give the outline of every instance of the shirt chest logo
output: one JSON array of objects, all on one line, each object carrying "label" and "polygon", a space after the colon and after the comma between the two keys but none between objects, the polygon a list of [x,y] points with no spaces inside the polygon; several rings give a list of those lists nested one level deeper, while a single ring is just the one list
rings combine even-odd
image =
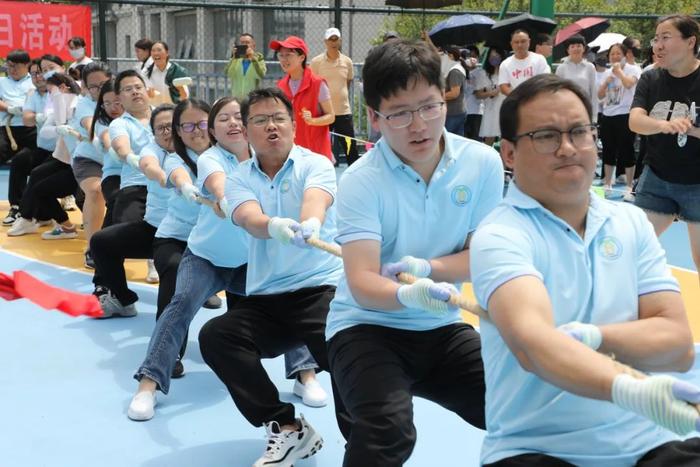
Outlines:
[{"label": "shirt chest logo", "polygon": [[601,256],[609,260],[616,260],[621,257],[623,249],[621,244],[619,240],[614,237],[610,236],[606,236],[598,241],[598,250]]},{"label": "shirt chest logo", "polygon": [[280,192],[284,194],[285,193],[286,193],[290,190],[291,184],[289,180],[283,180],[280,185]]},{"label": "shirt chest logo", "polygon": [[469,188],[465,185],[459,185],[454,188],[451,193],[451,199],[454,205],[459,206],[464,206],[470,201],[471,197],[471,192]]}]

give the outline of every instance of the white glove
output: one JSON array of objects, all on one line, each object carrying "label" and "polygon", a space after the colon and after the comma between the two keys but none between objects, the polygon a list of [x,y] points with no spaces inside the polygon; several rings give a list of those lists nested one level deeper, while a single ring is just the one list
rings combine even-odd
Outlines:
[{"label": "white glove", "polygon": [[22,106],[9,106],[7,109],[7,113],[17,116],[22,114],[23,109]]},{"label": "white glove", "polygon": [[700,402],[700,388],[690,383],[680,380],[668,375],[655,375],[641,380],[627,374],[620,374],[613,380],[612,395],[612,400],[616,405],[639,414],[672,431],[682,436],[700,430],[700,416],[697,409],[692,405]]},{"label": "white glove", "polygon": [[288,218],[272,217],[268,223],[268,233],[270,237],[284,244],[289,244],[292,240],[296,231],[300,230],[301,226],[298,222],[292,219]]},{"label": "white glove", "polygon": [[450,295],[459,293],[453,284],[445,283],[436,283],[426,278],[422,278],[409,285],[402,285],[397,292],[397,299],[404,307],[422,309],[437,314],[443,314],[448,312],[457,310],[457,307],[448,302]]},{"label": "white glove", "polygon": [[201,192],[197,187],[190,183],[187,183],[180,187],[180,192],[182,196],[186,199],[191,202],[196,203],[198,198],[201,196]]},{"label": "white glove", "polygon": [[132,152],[127,155],[125,159],[126,163],[130,165],[132,167],[137,170],[140,170],[139,162],[140,160],[139,156],[138,156]]},{"label": "white glove", "polygon": [[388,263],[382,266],[381,275],[393,279],[400,273],[407,273],[420,278],[428,277],[431,273],[431,266],[428,260],[411,256],[405,256],[398,262],[392,263]]},{"label": "white glove", "polygon": [[224,213],[224,218],[228,220],[231,220],[233,211],[225,197],[219,199],[218,202],[219,209]]},{"label": "white glove", "polygon": [[36,113],[35,116],[36,125],[39,126],[43,125],[47,119],[47,117],[45,113]]},{"label": "white glove", "polygon": [[57,134],[65,137],[67,136],[71,136],[72,134],[72,128],[68,125],[57,125],[56,130]]},{"label": "white glove", "polygon": [[574,321],[560,326],[557,328],[562,332],[581,342],[593,350],[598,350],[602,343],[602,334],[599,328],[592,324],[587,324]]},{"label": "white glove", "polygon": [[307,243],[307,239],[312,238],[319,238],[320,233],[321,223],[319,219],[315,217],[312,217],[300,223],[300,228],[296,230],[292,241],[297,247],[304,248],[311,248]]}]

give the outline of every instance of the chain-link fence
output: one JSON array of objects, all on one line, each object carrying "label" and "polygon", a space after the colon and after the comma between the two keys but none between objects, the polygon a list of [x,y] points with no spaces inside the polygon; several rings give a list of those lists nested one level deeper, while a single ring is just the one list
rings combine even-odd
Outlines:
[{"label": "chain-link fence", "polygon": [[[294,0],[272,4],[259,0],[249,0],[245,3],[229,3],[225,0],[198,0],[189,2],[172,0],[128,0],[120,3],[89,2],[93,13],[93,55],[105,59],[115,71],[138,66],[134,49],[135,42],[142,38],[164,41],[169,44],[170,59],[187,68],[194,81],[193,94],[210,102],[230,92],[230,82],[224,70],[232,55],[232,47],[242,33],[250,33],[254,37],[257,51],[263,54],[267,63],[267,73],[263,85],[273,85],[283,74],[273,52],[267,46],[271,40],[293,35],[304,37],[309,47],[309,59],[324,51],[323,38],[324,31],[331,26],[341,29],[343,52],[354,60],[356,78],[350,92],[357,135],[366,135],[368,128],[361,94],[361,65],[369,49],[378,42],[385,31],[411,22],[416,24],[415,29],[428,28],[437,21],[450,15],[466,11],[426,10],[407,10],[384,7],[382,0],[329,0],[325,5],[313,0]],[[654,15],[634,14],[630,15],[611,15],[619,20],[648,21],[653,28]],[[587,15],[586,13],[568,13],[556,15],[565,22]],[[499,11],[475,11],[495,18]]]}]

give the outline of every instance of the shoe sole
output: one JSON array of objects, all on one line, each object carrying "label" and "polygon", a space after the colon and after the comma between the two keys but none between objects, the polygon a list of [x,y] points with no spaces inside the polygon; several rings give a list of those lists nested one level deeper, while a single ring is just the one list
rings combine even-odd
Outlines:
[{"label": "shoe sole", "polygon": [[159,279],[151,278],[146,277],[145,281],[150,284],[154,284],[159,283]]},{"label": "shoe sole", "polygon": [[116,312],[108,313],[103,310],[103,315],[95,318],[96,319],[122,318],[129,318],[137,316],[137,310],[132,313],[122,313]]},{"label": "shoe sole", "polygon": [[47,240],[57,240],[70,239],[74,239],[78,237],[77,233],[73,234],[75,235],[70,235],[50,236],[43,236],[42,234],[42,239]]},{"label": "shoe sole", "polygon": [[147,421],[153,418],[155,414],[155,408],[157,405],[157,398],[156,401],[153,407],[153,410],[150,416],[146,415],[134,414],[136,413],[132,412],[130,406],[127,411],[127,416],[130,420],[139,422],[146,421]]}]

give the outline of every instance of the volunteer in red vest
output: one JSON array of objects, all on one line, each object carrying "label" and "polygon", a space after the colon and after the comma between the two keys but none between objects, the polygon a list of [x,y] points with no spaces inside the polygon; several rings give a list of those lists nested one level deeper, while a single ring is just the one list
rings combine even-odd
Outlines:
[{"label": "volunteer in red vest", "polygon": [[306,65],[308,53],[308,48],[303,39],[295,36],[289,36],[284,41],[272,40],[269,47],[276,51],[282,69],[287,75],[278,82],[278,86],[292,102],[296,129],[294,143],[319,154],[324,155],[335,163],[331,148],[329,125],[335,122],[335,117],[329,89],[324,79],[317,76]]}]

